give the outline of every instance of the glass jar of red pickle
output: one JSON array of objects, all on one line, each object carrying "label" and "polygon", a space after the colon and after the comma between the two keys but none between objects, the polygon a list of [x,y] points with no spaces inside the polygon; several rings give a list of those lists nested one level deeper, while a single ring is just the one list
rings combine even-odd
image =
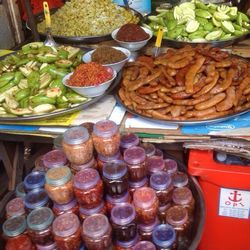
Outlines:
[{"label": "glass jar of red pickle", "polygon": [[63,139],[62,146],[68,160],[72,163],[77,165],[81,165],[86,163],[90,161],[93,157],[93,144],[91,136],[89,134],[87,129],[83,127],[79,126],[77,127],[73,127],[66,130],[63,135]]},{"label": "glass jar of red pickle", "polygon": [[52,209],[55,215],[58,216],[65,213],[73,213],[77,215],[78,217],[79,211],[79,206],[75,198],[73,199],[68,203],[66,204],[59,204],[55,202],[53,202],[53,206]]},{"label": "glass jar of red pickle", "polygon": [[90,168],[98,169],[97,168],[97,162],[94,157],[90,160],[90,161],[86,163],[81,165],[71,164],[70,168],[71,167],[72,174],[74,174],[74,175],[78,172],[85,169]]},{"label": "glass jar of red pickle", "polygon": [[145,151],[143,148],[135,146],[127,149],[124,152],[124,161],[127,163],[129,176],[129,180],[132,182],[136,182],[140,181],[146,177],[146,171],[145,162],[146,156]]},{"label": "glass jar of red pickle", "polygon": [[156,247],[155,246],[152,242],[148,241],[141,241],[139,242],[131,249],[136,250],[156,250]]},{"label": "glass jar of red pickle", "polygon": [[97,206],[102,202],[103,194],[103,183],[97,170],[90,168],[88,168],[77,173],[74,177],[74,190],[75,196],[80,205],[86,208],[93,208]]},{"label": "glass jar of red pickle", "polygon": [[16,216],[20,216],[25,215],[25,211],[24,202],[22,198],[18,197],[9,201],[6,205],[6,218],[8,218]]},{"label": "glass jar of red pickle", "polygon": [[107,217],[105,215],[101,214],[95,214],[86,218],[83,223],[82,228],[82,236],[84,243],[88,250],[100,250],[109,249],[110,246],[111,248],[112,240],[112,230]]},{"label": "glass jar of red pickle", "polygon": [[55,243],[56,241],[57,250],[77,250],[80,248],[81,242],[81,233],[80,222],[78,218],[75,214],[71,213],[66,213],[57,217],[54,221],[52,225],[54,237]]},{"label": "glass jar of red pickle", "polygon": [[164,160],[161,157],[157,156],[150,156],[152,157],[148,157],[146,161],[146,166],[148,174],[149,175],[153,175],[151,174],[156,173],[160,171],[163,171],[165,166]]},{"label": "glass jar of red pickle", "polygon": [[176,172],[177,174],[178,168],[178,166],[176,161],[172,159],[164,159],[165,164],[164,171],[171,175],[172,177]]},{"label": "glass jar of red pickle", "polygon": [[36,244],[36,246],[37,250],[57,250],[56,243],[54,242],[50,244],[45,246],[40,245]]},{"label": "glass jar of red pickle", "polygon": [[3,223],[2,227],[4,235],[4,237],[6,240],[6,244],[5,249],[8,250],[35,250],[35,248],[31,240],[27,234],[25,233],[26,227],[26,220],[24,216],[15,216],[17,217],[12,217],[8,219]]},{"label": "glass jar of red pickle", "polygon": [[122,153],[127,149],[132,147],[140,145],[139,144],[139,138],[136,134],[132,133],[126,133],[128,134],[123,134],[121,137],[120,146]]},{"label": "glass jar of red pickle", "polygon": [[98,153],[102,155],[107,157],[115,155],[118,152],[120,144],[120,134],[118,128],[118,126],[113,121],[109,120],[103,120],[96,123],[93,128],[93,132],[92,135],[94,146],[97,152]]},{"label": "glass jar of red pickle", "polygon": [[51,209],[46,207],[42,207],[34,210],[27,216],[28,234],[32,240],[34,244],[37,244],[45,246],[51,244],[54,240],[53,241],[52,227],[51,227],[54,217],[54,215]]},{"label": "glass jar of red pickle", "polygon": [[133,195],[136,189],[143,187],[148,187],[148,178],[146,177],[140,181],[136,182],[130,182],[129,180],[129,191],[132,198],[133,196]]},{"label": "glass jar of red pickle", "polygon": [[27,175],[24,180],[24,187],[26,191],[27,192],[28,192],[35,189],[39,188],[43,188],[45,183],[45,174],[43,172],[35,171]]},{"label": "glass jar of red pickle", "polygon": [[144,143],[140,143],[140,147],[141,147],[145,150],[146,156],[146,157],[150,157],[154,155],[155,155],[156,151],[156,147],[151,143],[145,142]]},{"label": "glass jar of red pickle", "polygon": [[61,150],[56,149],[51,151],[50,151],[46,153],[43,157],[43,161],[45,168],[46,171],[52,168],[60,167],[65,166],[67,166],[67,159],[65,153]]},{"label": "glass jar of red pickle", "polygon": [[138,229],[139,235],[141,239],[141,240],[146,241],[152,241],[152,234],[155,227],[160,224],[160,222],[158,218],[159,217],[156,217],[153,223],[149,224],[138,224]]},{"label": "glass jar of red pickle", "polygon": [[106,207],[104,202],[101,202],[97,207],[89,209],[83,208],[85,207],[80,206],[79,213],[80,219],[83,221],[88,217],[94,214],[102,214],[106,215]]},{"label": "glass jar of red pickle", "polygon": [[59,167],[50,169],[46,174],[46,180],[45,189],[52,200],[59,204],[66,204],[72,200],[74,196],[73,189],[73,185],[72,176],[71,172],[69,168],[65,166],[61,167]]},{"label": "glass jar of red pickle", "polygon": [[134,192],[133,201],[137,214],[137,218],[139,222],[139,223],[146,224],[150,224],[154,222],[157,215],[158,209],[158,203],[159,205],[158,199],[155,192],[152,188],[148,187],[143,187],[138,189]]},{"label": "glass jar of red pickle", "polygon": [[132,250],[135,245],[139,242],[139,238],[137,234],[134,238],[135,239],[133,239],[129,241],[118,241],[118,239],[115,243],[115,250]]},{"label": "glass jar of red pickle", "polygon": [[175,173],[172,177],[172,182],[174,187],[187,187],[189,186],[189,182],[187,174],[186,174],[182,172],[179,172]]}]

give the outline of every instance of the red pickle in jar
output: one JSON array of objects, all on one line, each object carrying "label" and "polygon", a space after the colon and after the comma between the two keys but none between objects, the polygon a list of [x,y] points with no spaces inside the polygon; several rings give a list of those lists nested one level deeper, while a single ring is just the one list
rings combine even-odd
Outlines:
[{"label": "red pickle in jar", "polygon": [[148,179],[146,176],[145,178],[138,182],[129,182],[129,191],[132,198],[133,196],[133,195],[136,189],[143,187],[148,187]]},{"label": "red pickle in jar", "polygon": [[153,223],[149,224],[138,224],[138,230],[141,240],[148,241],[152,241],[152,234],[155,227],[160,224],[160,222],[158,218],[156,217]]},{"label": "red pickle in jar", "polygon": [[141,147],[144,149],[147,157],[151,157],[151,156],[155,155],[156,149],[156,148],[152,143],[144,142],[146,143],[141,143],[140,146]]},{"label": "red pickle in jar", "polygon": [[51,209],[46,207],[42,207],[44,208],[39,208],[34,210],[28,215],[27,220],[28,230],[28,234],[32,240],[34,244],[37,244],[45,246],[51,244],[54,240],[53,241],[52,227],[51,227],[54,217],[54,215]]},{"label": "red pickle in jar", "polygon": [[16,186],[15,193],[16,197],[20,197],[20,198],[24,199],[25,195],[26,197],[26,192],[24,187],[24,183],[22,182],[21,182]]},{"label": "red pickle in jar", "polygon": [[178,188],[181,187],[188,187],[189,183],[188,177],[187,174],[186,174],[182,172],[178,172],[176,173],[172,176],[172,180],[173,186]]},{"label": "red pickle in jar", "polygon": [[139,238],[137,234],[134,238],[135,239],[133,239],[129,241],[120,241],[116,240],[115,245],[115,250],[132,250],[134,246],[138,243],[140,239]]},{"label": "red pickle in jar", "polygon": [[45,246],[40,245],[36,244],[36,246],[37,250],[57,250],[56,245],[56,243],[54,242],[50,244]]},{"label": "red pickle in jar", "polygon": [[88,209],[85,208],[80,206],[79,212],[79,216],[82,221],[83,221],[88,217],[94,214],[102,214],[106,215],[106,207],[103,201],[101,204],[94,208]]},{"label": "red pickle in jar", "polygon": [[35,189],[39,188],[43,188],[45,183],[45,174],[43,172],[35,171],[27,175],[24,180],[24,187],[26,191],[27,192],[28,192]]},{"label": "red pickle in jar", "polygon": [[123,134],[121,137],[120,146],[122,153],[127,149],[132,147],[140,145],[139,144],[139,138],[136,134],[130,133],[126,133],[128,134]]},{"label": "red pickle in jar", "polygon": [[161,157],[157,156],[152,156],[147,158],[146,163],[147,172],[149,176],[160,171],[163,171],[165,166],[164,160]]},{"label": "red pickle in jar", "polygon": [[52,225],[52,226],[54,237],[55,243],[56,241],[57,250],[77,250],[80,248],[81,242],[81,233],[80,222],[78,218],[75,214],[71,213],[65,213],[65,214],[58,216],[54,221]]},{"label": "red pickle in jar", "polygon": [[114,237],[117,241],[126,242],[133,240],[136,236],[137,235],[137,231],[136,214],[134,206],[128,203],[122,203],[124,204],[119,204],[112,208],[111,213],[111,223],[113,231],[113,235]]},{"label": "red pickle in jar", "polygon": [[79,206],[75,198],[68,203],[66,204],[59,204],[55,202],[54,201],[52,209],[55,215],[58,216],[65,213],[73,213],[77,215],[79,214]]},{"label": "red pickle in jar", "polygon": [[96,123],[93,128],[92,138],[93,140],[94,146],[97,152],[98,153],[102,155],[107,157],[115,155],[118,152],[120,144],[120,135],[117,124],[116,123],[110,120],[103,120]]},{"label": "red pickle in jar", "polygon": [[105,215],[101,214],[96,214],[88,217],[84,220],[82,227],[82,236],[84,243],[88,250],[98,250],[109,249],[110,246],[111,248],[112,240],[112,230],[107,217]]},{"label": "red pickle in jar", "polygon": [[67,159],[65,153],[61,150],[56,149],[51,151],[50,151],[46,153],[43,157],[43,162],[46,169],[47,170],[51,169],[52,168],[60,167],[68,165],[67,164]]},{"label": "red pickle in jar", "polygon": [[94,157],[90,160],[90,161],[86,163],[81,165],[71,164],[70,168],[71,167],[72,174],[75,174],[80,171],[88,168],[92,168],[97,169],[97,162]]},{"label": "red pickle in jar", "polygon": [[137,218],[139,222],[139,223],[146,224],[150,224],[154,222],[157,215],[158,209],[158,199],[155,192],[152,188],[148,187],[143,187],[138,189],[134,192],[133,201],[137,214]]},{"label": "red pickle in jar", "polygon": [[102,202],[103,196],[103,183],[97,170],[89,168],[81,171],[77,173],[74,177],[74,190],[75,196],[80,205],[86,208],[93,208],[97,206]]},{"label": "red pickle in jar", "polygon": [[9,201],[6,205],[6,217],[8,218],[16,216],[20,216],[25,215],[25,211],[24,202],[22,198],[18,197],[16,198],[15,198]]},{"label": "red pickle in jar", "polygon": [[132,249],[133,250],[156,250],[156,248],[154,244],[152,242],[148,241],[141,241],[137,243]]},{"label": "red pickle in jar", "polygon": [[172,198],[173,187],[172,183],[171,178],[166,172],[161,171],[151,175],[150,180],[150,187],[154,189],[158,198],[159,202],[159,206],[164,206],[171,202]]},{"label": "red pickle in jar", "polygon": [[108,163],[106,163],[103,168],[103,182],[105,186],[105,190],[107,194],[113,197],[118,197],[124,195],[128,190],[128,181],[127,168],[126,164],[122,161],[118,160]]},{"label": "red pickle in jar", "polygon": [[176,173],[177,173],[178,169],[178,166],[176,161],[172,159],[164,159],[165,164],[164,171],[165,171],[172,176]]},{"label": "red pickle in jar", "polygon": [[49,197],[54,201],[59,204],[66,204],[72,200],[74,196],[73,190],[73,186],[72,175],[70,170],[68,167],[62,166],[64,167],[59,167],[50,169],[46,174],[46,180],[45,189],[47,192]]},{"label": "red pickle in jar", "polygon": [[127,148],[124,152],[124,160],[127,164],[128,165],[129,181],[133,182],[137,182],[140,181],[146,177],[146,171],[145,162],[146,156],[145,151],[143,148],[134,146],[136,147]]},{"label": "red pickle in jar", "polygon": [[77,126],[79,127],[73,127],[66,130],[63,135],[63,139],[62,146],[68,160],[72,163],[77,165],[81,165],[86,163],[90,161],[93,157],[93,144],[91,136],[89,134],[87,129],[83,127]]}]

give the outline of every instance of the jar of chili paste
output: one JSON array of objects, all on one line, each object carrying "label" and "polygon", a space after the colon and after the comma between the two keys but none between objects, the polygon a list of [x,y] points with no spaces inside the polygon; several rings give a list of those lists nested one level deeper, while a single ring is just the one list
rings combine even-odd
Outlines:
[{"label": "jar of chili paste", "polygon": [[67,166],[67,159],[65,153],[61,150],[56,149],[51,151],[50,151],[46,153],[43,157],[43,161],[46,171],[52,168],[60,167],[65,166]]},{"label": "jar of chili paste", "polygon": [[164,171],[171,175],[172,177],[176,172],[177,174],[178,168],[178,166],[176,161],[172,159],[164,159],[165,164]]},{"label": "jar of chili paste", "polygon": [[132,250],[135,245],[139,242],[139,238],[137,234],[134,238],[135,239],[133,239],[129,241],[118,241],[118,239],[115,243],[115,250]]},{"label": "jar of chili paste", "polygon": [[173,186],[178,188],[181,187],[187,187],[189,186],[189,182],[187,174],[182,172],[177,172],[172,176],[172,180]]},{"label": "jar of chili paste", "polygon": [[16,216],[20,216],[25,215],[25,208],[23,199],[19,197],[18,197],[9,201],[6,205],[6,217],[8,218]]},{"label": "jar of chili paste", "polygon": [[150,224],[138,224],[138,229],[139,235],[141,239],[141,240],[146,241],[152,241],[152,234],[155,227],[160,224],[160,222],[157,216],[154,221]]},{"label": "jar of chili paste", "polygon": [[106,215],[106,207],[104,202],[101,202],[97,207],[88,209],[81,206],[80,205],[79,211],[79,215],[81,220],[83,221],[88,217],[94,214],[102,214]]},{"label": "jar of chili paste", "polygon": [[90,168],[98,169],[97,168],[97,162],[94,157],[90,160],[90,161],[86,163],[81,165],[71,164],[71,166],[70,166],[72,174],[74,174],[74,175],[78,172],[85,169]]},{"label": "jar of chili paste", "polygon": [[24,187],[26,191],[27,192],[28,192],[37,188],[43,188],[45,183],[45,174],[42,172],[38,171],[34,171],[27,175],[24,180]]},{"label": "jar of chili paste", "polygon": [[147,171],[149,176],[160,171],[163,171],[165,166],[164,160],[161,157],[157,156],[150,156],[152,157],[148,157],[146,161],[146,165]]},{"label": "jar of chili paste", "polygon": [[129,191],[132,198],[133,196],[133,195],[136,189],[143,187],[148,187],[148,178],[146,177],[140,181],[136,182],[130,182],[129,180]]},{"label": "jar of chili paste", "polygon": [[79,214],[79,206],[75,198],[73,199],[68,203],[64,204],[59,204],[55,202],[53,202],[53,206],[52,209],[55,215],[58,216],[65,213],[73,213],[77,215]]},{"label": "jar of chili paste", "polygon": [[140,143],[140,147],[142,147],[145,151],[146,157],[150,157],[154,155],[155,155],[156,149],[156,148],[152,143],[144,142],[145,143]]},{"label": "jar of chili paste", "polygon": [[45,246],[40,245],[36,244],[36,246],[37,250],[57,250],[56,243],[54,242],[50,244]]},{"label": "jar of chili paste", "polygon": [[122,153],[127,149],[132,147],[140,145],[139,144],[139,138],[136,134],[132,133],[126,133],[128,134],[123,134],[121,137],[120,146]]},{"label": "jar of chili paste", "polygon": [[133,250],[156,250],[156,248],[154,244],[152,242],[148,241],[141,241],[137,243],[133,248]]}]

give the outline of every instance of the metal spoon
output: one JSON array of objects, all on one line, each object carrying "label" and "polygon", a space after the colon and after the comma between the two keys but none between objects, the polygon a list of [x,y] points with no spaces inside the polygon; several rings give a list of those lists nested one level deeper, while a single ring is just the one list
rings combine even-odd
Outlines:
[{"label": "metal spoon", "polygon": [[57,45],[52,36],[51,31],[51,20],[49,7],[47,2],[45,1],[44,0],[43,5],[44,13],[46,25],[46,32],[47,36],[45,41],[44,42],[45,45],[48,46],[52,47],[56,47]]}]

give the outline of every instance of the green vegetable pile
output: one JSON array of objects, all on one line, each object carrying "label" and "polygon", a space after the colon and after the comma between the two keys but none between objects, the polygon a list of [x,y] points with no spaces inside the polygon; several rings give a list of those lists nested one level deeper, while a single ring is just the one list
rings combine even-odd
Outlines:
[{"label": "green vegetable pile", "polygon": [[152,15],[148,17],[150,23],[144,25],[149,28],[157,35],[157,31],[161,25],[164,31],[164,36],[162,38],[182,41],[203,42],[218,40],[226,40],[241,36],[250,32],[250,21],[248,16],[242,12],[238,11],[237,7],[230,7],[226,5],[205,4],[198,0],[194,0],[191,2],[186,2],[174,7],[175,8],[169,10],[167,9],[157,8],[157,15]]},{"label": "green vegetable pile", "polygon": [[84,97],[77,94],[70,89],[65,87],[62,82],[62,78],[67,74],[73,71],[75,67],[81,63],[82,51],[78,48],[67,46],[62,46],[55,48],[47,47],[41,42],[34,42],[23,46],[22,49],[15,54],[10,55],[0,62],[0,117],[11,117],[20,116],[37,115],[52,112],[56,110],[68,108],[88,100]]}]

